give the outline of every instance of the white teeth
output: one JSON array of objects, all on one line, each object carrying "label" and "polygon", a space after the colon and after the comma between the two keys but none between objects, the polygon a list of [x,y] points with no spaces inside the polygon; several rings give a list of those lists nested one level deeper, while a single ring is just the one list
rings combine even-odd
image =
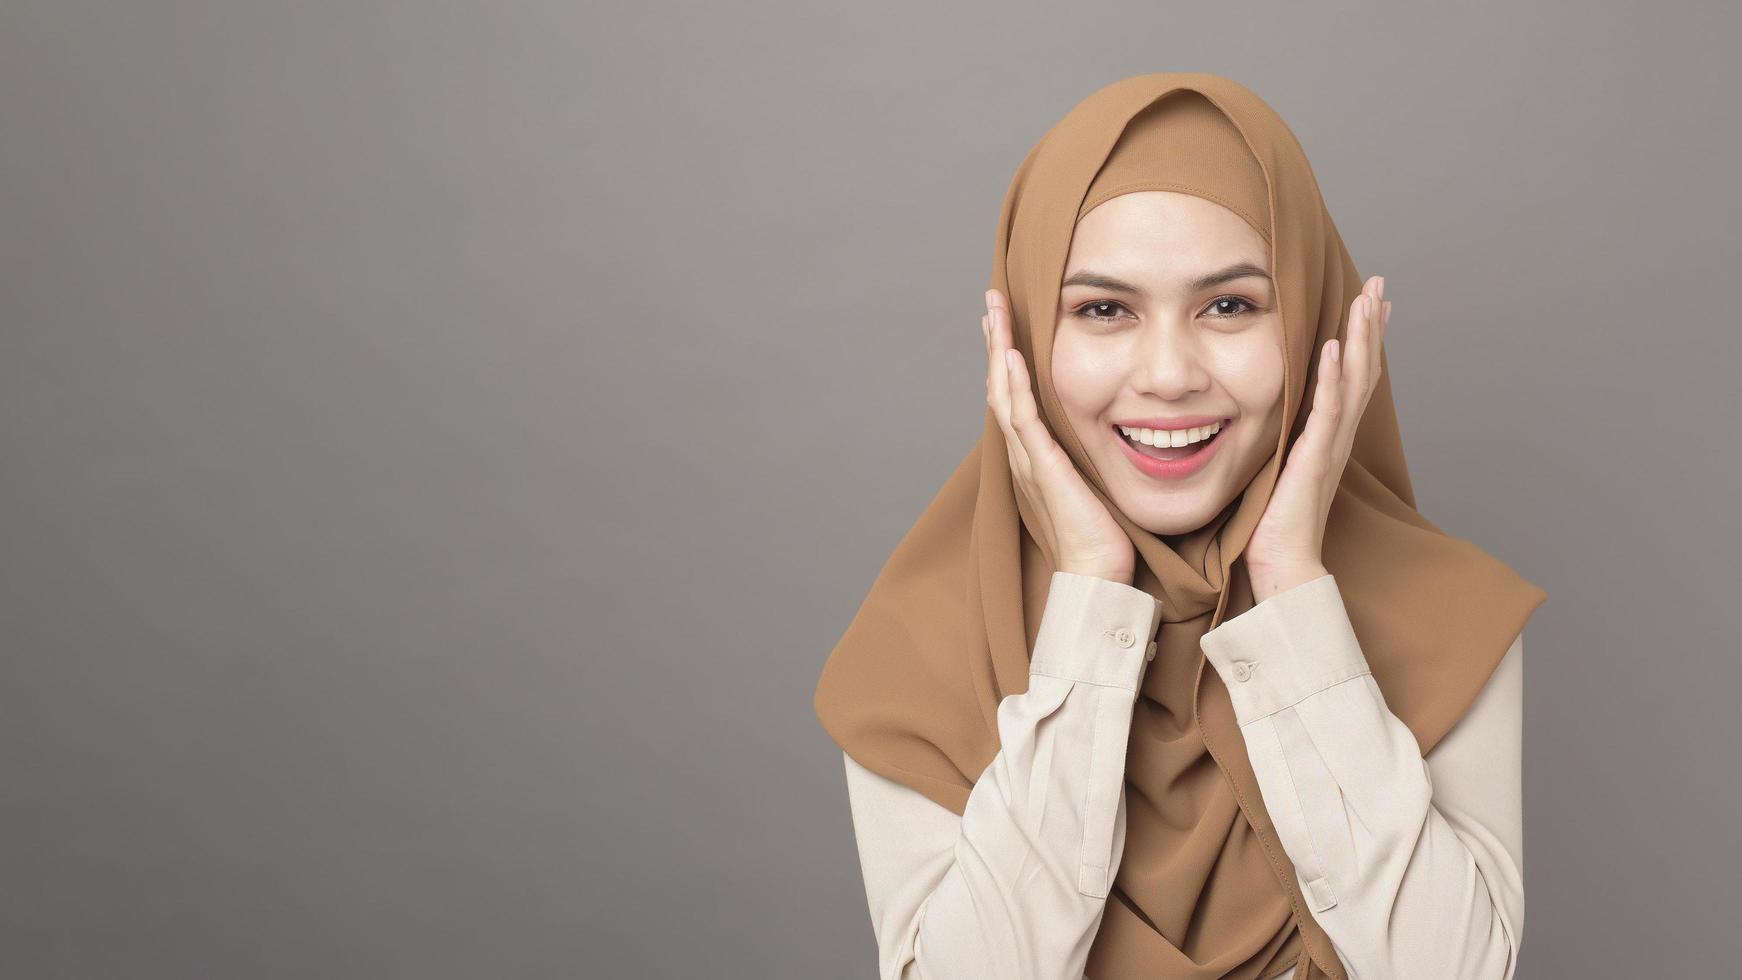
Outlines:
[{"label": "white teeth", "polygon": [[1209,425],[1183,430],[1155,430],[1144,428],[1118,427],[1124,434],[1133,440],[1158,448],[1181,447],[1207,439],[1219,431],[1222,426],[1221,421]]}]

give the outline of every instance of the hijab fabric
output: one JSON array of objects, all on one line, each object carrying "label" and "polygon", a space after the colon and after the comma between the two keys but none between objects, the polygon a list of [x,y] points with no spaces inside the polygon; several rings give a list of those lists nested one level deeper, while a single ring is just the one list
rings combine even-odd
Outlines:
[{"label": "hijab fabric", "polygon": [[[1128,819],[1124,853],[1085,967],[1092,980],[1263,980],[1298,966],[1297,980],[1347,979],[1346,971],[1303,901],[1294,870],[1265,807],[1227,690],[1198,645],[1204,633],[1255,604],[1241,555],[1271,496],[1288,449],[1307,423],[1321,345],[1346,334],[1346,313],[1363,283],[1333,224],[1302,148],[1275,111],[1239,83],[1208,73],[1170,72],[1129,77],[1092,93],[1049,130],[1021,162],[1003,200],[990,283],[1011,303],[1014,343],[1024,354],[1043,421],[1135,545],[1136,585],[1161,601],[1163,623],[1133,711],[1126,768]],[[1141,189],[1195,194],[1235,211],[1266,238],[1283,322],[1285,365],[1279,445],[1241,493],[1204,528],[1166,540],[1131,521],[1115,504],[1051,384],[1051,352],[1064,268],[1076,221],[1100,202]],[[976,780],[999,750],[995,711],[1002,698],[1027,691],[1029,662],[1054,572],[1028,530],[1012,482],[1003,432],[988,407],[981,436],[891,555],[822,671],[813,705],[828,734],[857,762],[961,814]],[[1329,512],[1322,553],[1389,709],[1410,728],[1425,756],[1463,716],[1546,592],[1470,542],[1447,534],[1416,511],[1386,369],[1381,371]]]}]

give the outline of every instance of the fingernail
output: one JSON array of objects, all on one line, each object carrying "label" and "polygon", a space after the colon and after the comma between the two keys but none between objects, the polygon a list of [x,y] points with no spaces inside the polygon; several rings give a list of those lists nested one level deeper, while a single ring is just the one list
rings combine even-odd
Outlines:
[{"label": "fingernail", "polygon": [[1015,358],[1015,353],[1014,349],[1007,349],[1005,352],[1005,357],[1007,368],[1014,370],[1016,365]]},{"label": "fingernail", "polygon": [[1330,353],[1332,361],[1340,363],[1340,340],[1334,339],[1328,342],[1331,348]]},{"label": "fingernail", "polygon": [[984,300],[986,305],[989,310],[992,308],[994,301],[994,291],[989,289],[984,293]]}]

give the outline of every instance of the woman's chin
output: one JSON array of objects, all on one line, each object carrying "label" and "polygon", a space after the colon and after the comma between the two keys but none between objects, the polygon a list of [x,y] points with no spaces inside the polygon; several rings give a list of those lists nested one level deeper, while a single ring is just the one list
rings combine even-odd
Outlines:
[{"label": "woman's chin", "polygon": [[1229,502],[1221,493],[1222,485],[1197,487],[1175,491],[1157,490],[1153,483],[1144,480],[1140,486],[1133,481],[1123,484],[1114,495],[1114,501],[1134,523],[1157,536],[1181,536],[1197,530],[1215,518]]},{"label": "woman's chin", "polygon": [[1167,506],[1158,506],[1157,501],[1151,499],[1133,507],[1124,507],[1125,514],[1135,523],[1156,536],[1182,536],[1201,528],[1219,512],[1219,508],[1212,507],[1206,502],[1193,499],[1177,501],[1169,501]]}]

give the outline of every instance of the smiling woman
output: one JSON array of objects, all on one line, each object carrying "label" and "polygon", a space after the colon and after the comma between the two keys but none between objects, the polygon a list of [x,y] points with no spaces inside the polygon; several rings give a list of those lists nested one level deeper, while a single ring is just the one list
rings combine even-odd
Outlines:
[{"label": "smiling woman", "polygon": [[[1114,503],[1140,525],[1159,535],[1182,535],[1205,525],[1248,483],[1272,453],[1278,439],[1284,356],[1282,322],[1269,272],[1265,234],[1234,210],[1194,194],[1164,190],[1131,190],[1094,203],[1102,195],[1093,187],[1072,239],[1052,349],[1052,380],[1072,429],[1081,433],[1109,433],[1086,440],[1083,448],[1103,476]],[[1166,443],[1152,436],[1141,441],[1150,445],[1189,443],[1192,428],[1205,418],[1225,421],[1209,452],[1183,449],[1146,453],[1117,430],[1122,423],[1165,432]],[[1154,158],[1117,156],[1096,180],[1112,186],[1132,186],[1141,176],[1119,162],[1150,163]],[[1254,198],[1239,210],[1264,212],[1262,174],[1251,174],[1245,187]],[[1137,145],[1129,149],[1138,154],[1158,148]]]},{"label": "smiling woman", "polygon": [[1234,81],[1198,72],[1130,77],[1090,95],[1043,137],[1019,166],[1003,201],[986,318],[987,414],[982,436],[886,564],[822,672],[814,707],[842,751],[883,978],[1358,980],[1408,976],[1501,980],[1514,974],[1521,933],[1520,632],[1546,593],[1470,543],[1444,534],[1416,510],[1384,365],[1384,280],[1357,276],[1297,141],[1270,107]]}]

